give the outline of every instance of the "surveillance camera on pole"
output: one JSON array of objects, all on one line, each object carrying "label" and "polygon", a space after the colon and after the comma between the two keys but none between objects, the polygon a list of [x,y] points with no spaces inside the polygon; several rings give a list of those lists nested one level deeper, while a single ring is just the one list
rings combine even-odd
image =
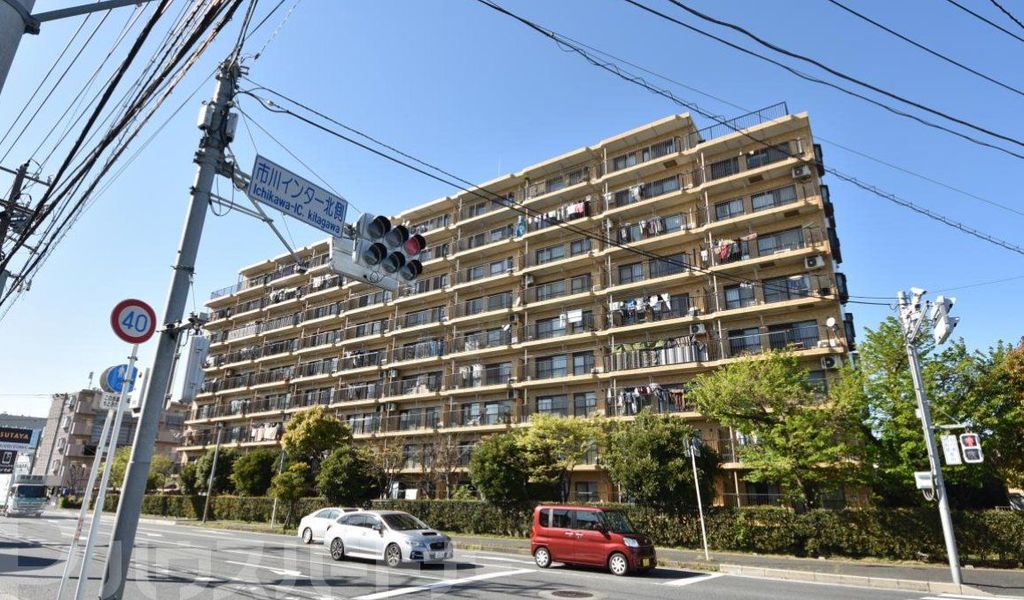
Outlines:
[{"label": "surveillance camera on pole", "polygon": [[393,226],[388,218],[380,215],[364,214],[350,230],[352,239],[334,238],[332,252],[332,269],[348,277],[388,290],[397,291],[403,283],[408,284],[414,282],[423,271],[422,264],[418,258],[426,247],[425,237],[412,233],[403,225]]},{"label": "surveillance camera on pole", "polygon": [[947,298],[940,295],[936,299],[932,305],[929,317],[933,325],[933,338],[936,344],[940,345],[944,343],[952,333],[959,321],[959,317],[951,317],[949,314],[957,299],[953,298]]}]

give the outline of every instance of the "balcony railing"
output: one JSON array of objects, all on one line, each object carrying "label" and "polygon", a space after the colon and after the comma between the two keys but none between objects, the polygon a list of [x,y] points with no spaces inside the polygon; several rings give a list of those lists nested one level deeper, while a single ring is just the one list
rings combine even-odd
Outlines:
[{"label": "balcony railing", "polygon": [[594,316],[590,313],[584,313],[580,315],[572,315],[574,311],[570,311],[557,318],[536,321],[525,324],[524,328],[526,341],[545,339],[552,339],[565,336],[594,331],[596,330]]},{"label": "balcony railing", "polygon": [[775,232],[771,234],[757,236],[747,240],[739,238],[718,240],[712,245],[702,247],[698,254],[701,265],[705,267],[721,265],[757,257],[769,256],[780,252],[796,250],[821,245],[827,238],[819,227],[805,227]]},{"label": "balcony railing", "polygon": [[441,389],[443,378],[440,372],[436,373],[423,374],[413,377],[392,381],[384,385],[383,390],[383,397],[389,397],[418,394],[424,394],[435,393]]},{"label": "balcony railing", "polygon": [[390,355],[390,362],[401,362],[443,356],[447,350],[447,342],[443,339],[433,339],[418,342],[414,344],[395,349]]},{"label": "balcony railing", "polygon": [[331,358],[299,364],[295,369],[294,377],[298,378],[305,377],[310,377],[320,375],[330,374],[337,370],[340,362],[338,357]]},{"label": "balcony railing", "polygon": [[346,384],[339,388],[335,398],[335,402],[346,402],[379,399],[383,385],[379,382],[369,382],[367,383]]},{"label": "balcony railing", "polygon": [[455,318],[474,315],[492,311],[502,310],[506,310],[513,307],[514,303],[514,297],[512,292],[503,292],[484,297],[474,298],[459,303],[455,306],[454,313]]},{"label": "balcony railing", "polygon": [[376,350],[353,352],[346,352],[340,363],[340,369],[344,371],[370,367],[380,367],[383,363],[383,359],[388,355],[384,349]]},{"label": "balcony railing", "polygon": [[[607,316],[607,327],[623,327],[703,314],[708,312],[707,308],[709,304],[714,307],[712,296],[682,294],[670,295],[653,292],[649,294],[644,290],[635,297],[611,302]],[[651,298],[657,298],[656,302],[651,302]],[[667,303],[662,297],[668,297]]]},{"label": "balcony railing", "polygon": [[765,107],[704,128],[690,134],[687,147],[691,148],[703,142],[734,133],[738,130],[750,128],[789,115],[788,106],[784,101]]},{"label": "balcony railing", "polygon": [[604,356],[604,368],[606,372],[613,372],[680,364],[704,362],[719,359],[718,345],[696,340],[690,341],[685,338],[663,340],[638,342],[626,344],[617,344],[610,353]]},{"label": "balcony railing", "polygon": [[546,176],[544,180],[531,184],[526,191],[526,198],[527,200],[551,193],[589,181],[592,174],[591,166],[586,164],[579,164],[563,169],[557,173]]},{"label": "balcony railing", "polygon": [[507,275],[521,268],[521,259],[518,255],[509,257],[504,261],[495,261],[495,263],[491,263],[480,265],[458,271],[456,278],[456,283],[460,284],[464,283],[485,281],[493,278]]},{"label": "balcony railing", "polygon": [[643,148],[609,158],[603,165],[605,174],[609,174],[635,166],[657,160],[667,155],[681,151],[683,147],[683,138],[674,137],[664,139]]},{"label": "balcony railing", "polygon": [[448,375],[448,389],[467,389],[497,385],[507,385],[514,377],[512,364],[488,367],[481,364],[461,366],[457,368],[456,372]]},{"label": "balcony railing", "polygon": [[448,312],[446,306],[439,306],[430,309],[407,313],[398,317],[397,322],[400,328],[408,328],[435,323],[439,323],[446,319]]},{"label": "balcony railing", "polygon": [[482,350],[487,348],[502,347],[506,346],[512,343],[515,336],[513,326],[509,325],[508,329],[494,328],[498,331],[483,331],[455,336],[451,341],[451,352],[461,352]]},{"label": "balcony railing", "polygon": [[349,311],[369,306],[381,305],[386,302],[392,300],[393,296],[392,292],[387,290],[382,290],[359,295],[349,298],[341,303],[340,311]]}]

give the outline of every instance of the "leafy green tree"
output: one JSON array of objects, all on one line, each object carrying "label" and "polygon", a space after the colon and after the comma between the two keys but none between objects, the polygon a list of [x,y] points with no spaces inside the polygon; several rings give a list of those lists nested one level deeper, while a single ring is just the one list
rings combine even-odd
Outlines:
[{"label": "leafy green tree", "polygon": [[[645,409],[631,422],[620,422],[609,433],[602,456],[606,467],[613,481],[621,487],[625,496],[641,505],[651,506],[670,512],[680,512],[696,508],[696,496],[694,488],[692,465],[687,442],[696,436],[695,430],[680,419],[665,415],[655,415]],[[703,444],[696,460],[703,504],[709,507],[715,495],[714,478],[719,470],[719,457],[711,448]]]},{"label": "leafy green tree", "polygon": [[[151,459],[146,491],[154,491],[164,487],[173,472],[174,464],[170,458],[156,453]],[[131,453],[131,447],[125,447],[117,448],[112,463],[109,483],[112,488],[120,489],[123,484]]]},{"label": "leafy green tree", "polygon": [[309,477],[309,466],[304,463],[298,462],[292,464],[283,472],[274,476],[271,483],[270,494],[288,508],[284,523],[285,527],[293,521],[296,503],[310,492]]},{"label": "leafy green tree", "polygon": [[563,502],[568,499],[570,478],[573,469],[582,462],[587,455],[599,441],[603,434],[602,426],[596,419],[566,418],[543,414],[536,414],[531,417],[531,425],[523,435],[521,443],[530,471],[529,482],[542,489],[546,488],[555,489]]},{"label": "leafy green tree", "polygon": [[317,490],[333,505],[364,505],[378,493],[377,484],[378,479],[373,471],[373,463],[369,450],[348,445],[336,448],[322,463],[316,478]]},{"label": "leafy green tree", "polygon": [[280,458],[279,453],[268,449],[258,449],[240,456],[234,463],[231,478],[235,488],[241,495],[254,496],[261,496],[265,495],[277,470]]},{"label": "leafy green tree", "polygon": [[529,485],[530,471],[529,464],[521,443],[522,431],[517,431],[492,435],[477,445],[471,457],[469,468],[470,477],[473,484],[486,501],[494,505],[508,507],[526,502],[529,497]]},{"label": "leafy green tree", "polygon": [[328,414],[325,406],[317,406],[296,414],[289,420],[282,438],[282,445],[288,456],[293,461],[305,463],[314,475],[318,472],[322,461],[337,447],[351,445],[352,435],[348,426],[333,415]]},{"label": "leafy green tree", "polygon": [[814,507],[821,493],[837,486],[864,482],[865,465],[863,460],[866,434],[863,395],[858,392],[857,374],[848,368],[842,375],[843,384],[825,400],[818,397],[797,357],[791,353],[774,352],[730,363],[710,373],[701,375],[695,381],[694,397],[702,413],[726,426],[748,435],[755,442],[740,447],[739,457],[749,470],[746,480],[779,484],[788,503],[796,507]]},{"label": "leafy green tree", "polygon": [[[221,447],[218,454],[212,493],[217,494],[233,492],[234,488],[231,476],[234,463],[239,456],[238,450],[231,448]],[[206,492],[215,449],[210,448],[195,461],[196,485],[198,490],[204,493]]]},{"label": "leafy green tree", "polygon": [[188,463],[182,467],[179,476],[182,492],[187,495],[195,495],[198,491],[196,469],[196,464],[194,461]]},{"label": "leafy green tree", "polygon": [[372,464],[372,471],[377,478],[377,486],[382,497],[390,493],[394,484],[398,479],[405,462],[405,457],[403,453],[401,444],[386,438],[375,443],[371,442],[368,448],[370,453],[369,458]]}]

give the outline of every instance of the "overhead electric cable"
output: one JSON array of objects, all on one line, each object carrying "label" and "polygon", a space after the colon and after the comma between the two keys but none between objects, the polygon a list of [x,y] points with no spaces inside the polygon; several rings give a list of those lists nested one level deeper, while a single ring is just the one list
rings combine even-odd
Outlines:
[{"label": "overhead electric cable", "polygon": [[997,0],[989,0],[995,6],[1017,25],[1023,29],[1024,29],[1024,23],[1020,20],[1007,9],[1000,4]]},{"label": "overhead electric cable", "polygon": [[964,6],[955,0],[945,0],[950,4],[971,15],[977,19],[1010,36],[1024,43],[1024,38],[1003,27],[997,23],[970,9]]}]

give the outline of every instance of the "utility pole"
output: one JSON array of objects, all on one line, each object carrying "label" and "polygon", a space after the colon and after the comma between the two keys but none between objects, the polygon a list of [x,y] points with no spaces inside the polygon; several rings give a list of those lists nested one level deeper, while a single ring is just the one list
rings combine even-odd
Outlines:
[{"label": "utility pole", "polygon": [[30,14],[36,0],[0,0],[0,92],[2,90],[15,54],[20,43],[21,38],[25,32],[29,30],[30,24]]},{"label": "utility pole", "polygon": [[100,596],[101,600],[119,600],[123,597],[125,581],[136,536],[138,522],[156,437],[179,335],[184,330],[180,323],[184,316],[206,213],[209,207],[214,179],[224,168],[224,152],[229,140],[228,116],[236,89],[240,70],[237,51],[220,66],[213,99],[207,107],[209,119],[201,128],[203,132],[195,158],[197,173],[190,191],[190,201],[163,318],[164,328],[161,332],[141,413],[117,513]]},{"label": "utility pole", "polygon": [[[27,161],[17,169],[12,187],[7,202],[6,206],[0,216],[0,259],[4,258],[2,249],[7,237],[8,232],[15,212],[18,208],[18,203],[29,166],[29,162]],[[5,292],[8,273],[5,269],[0,275],[0,297]]]},{"label": "utility pole", "polygon": [[223,423],[217,423],[217,434],[213,458],[207,484],[206,496],[204,504],[204,509],[202,519],[202,523],[206,523],[208,518],[208,513],[211,497],[213,493],[213,488],[219,455],[219,451],[221,443],[223,428]]},{"label": "utility pole", "polygon": [[[906,349],[918,406],[917,412],[921,421],[934,487],[934,493],[939,505],[940,517],[953,584],[962,585],[961,571],[956,540],[951,517],[948,496],[945,488],[941,464],[939,458],[930,408],[924,385],[916,343],[925,320],[925,315],[921,309],[921,300],[926,291],[912,287],[912,299],[908,301],[903,291],[898,292],[898,304]],[[952,328],[947,325],[946,337]]]}]

